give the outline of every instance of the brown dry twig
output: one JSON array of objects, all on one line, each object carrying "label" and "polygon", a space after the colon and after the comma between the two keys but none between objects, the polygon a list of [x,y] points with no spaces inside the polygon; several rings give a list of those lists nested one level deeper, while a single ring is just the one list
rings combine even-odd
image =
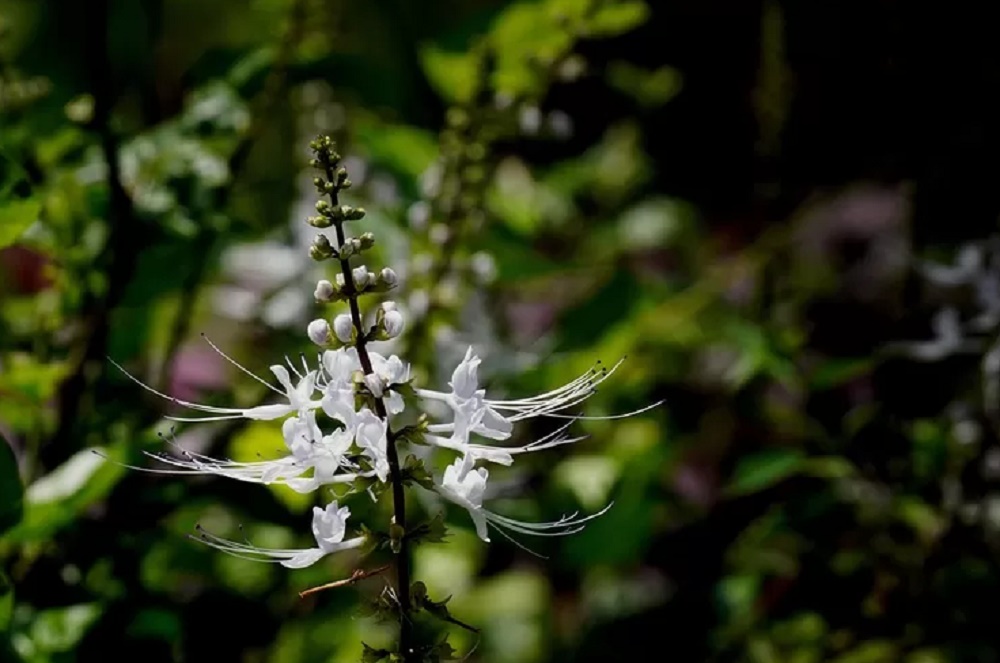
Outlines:
[{"label": "brown dry twig", "polygon": [[372,570],[356,569],[349,578],[347,578],[322,585],[305,590],[299,593],[300,598],[304,598],[308,595],[324,590],[337,588],[351,585],[359,581],[369,577],[381,574],[389,569],[390,565],[386,564]]}]

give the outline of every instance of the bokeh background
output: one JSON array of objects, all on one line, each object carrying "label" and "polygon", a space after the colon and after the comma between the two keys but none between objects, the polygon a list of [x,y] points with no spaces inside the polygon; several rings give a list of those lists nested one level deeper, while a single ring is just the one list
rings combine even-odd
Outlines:
[{"label": "bokeh background", "polygon": [[[335,136],[355,184],[348,202],[365,206],[378,249],[367,264],[396,268],[409,330],[395,346],[425,385],[443,384],[470,343],[484,356],[483,377],[494,393],[528,394],[557,386],[601,360],[628,359],[585,408],[587,415],[623,412],[663,399],[661,408],[629,420],[575,424],[589,439],[495,472],[497,510],[531,520],[616,505],[579,536],[533,544],[544,560],[499,540],[486,547],[461,510],[446,510],[450,538],[414,552],[414,574],[462,620],[483,628],[481,640],[453,628],[450,641],[473,661],[691,661],[921,663],[1000,661],[1000,344],[1000,250],[997,245],[1000,53],[986,4],[925,5],[884,0],[522,0],[250,0],[0,0],[0,435],[0,660],[33,663],[107,660],[250,662],[358,661],[364,642],[388,644],[394,630],[358,613],[382,589],[379,578],[300,600],[298,590],[345,576],[362,561],[344,556],[295,572],[227,557],[185,538],[196,522],[274,546],[307,542],[310,496],[228,481],[149,475],[101,459],[152,467],[143,451],[163,451],[169,405],[129,383],[108,358],[179,398],[254,405],[267,394],[210,350],[203,333],[259,375],[280,357],[310,350],[304,325],[319,314],[311,286],[328,268],[307,258],[313,203],[307,144],[320,131]],[[274,452],[281,438],[270,423],[179,426],[176,441],[190,449],[243,460]],[[358,521],[386,519],[386,509],[361,496],[350,503]],[[414,518],[442,512],[441,503],[415,499]],[[525,440],[552,430],[539,423],[519,430]]]}]

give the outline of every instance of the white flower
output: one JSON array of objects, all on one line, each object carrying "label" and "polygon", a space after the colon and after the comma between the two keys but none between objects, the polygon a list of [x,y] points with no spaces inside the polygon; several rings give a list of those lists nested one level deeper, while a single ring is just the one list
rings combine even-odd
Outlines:
[{"label": "white flower", "polygon": [[317,544],[315,548],[301,549],[277,549],[257,547],[249,543],[241,543],[225,539],[209,533],[198,526],[198,535],[192,538],[231,555],[252,561],[277,562],[288,568],[303,568],[313,564],[323,557],[336,552],[357,548],[364,544],[364,537],[357,537],[345,540],[346,522],[350,516],[349,507],[341,507],[334,500],[325,508],[313,507],[312,531]]},{"label": "white flower", "polygon": [[316,319],[309,323],[307,330],[307,334],[311,341],[316,344],[322,346],[327,345],[330,339],[331,330],[328,321],[324,319]]},{"label": "white flower", "polygon": [[451,422],[428,425],[425,441],[433,445],[458,451],[474,461],[481,460],[507,465],[512,464],[513,456],[577,442],[583,437],[569,438],[563,435],[568,424],[537,441],[518,447],[501,447],[472,443],[470,439],[472,434],[499,441],[510,438],[514,422],[532,417],[543,416],[570,419],[570,423],[578,419],[613,419],[631,416],[656,407],[659,403],[625,414],[597,417],[561,414],[560,411],[579,403],[594,393],[595,387],[615,370],[618,364],[609,371],[593,369],[560,388],[534,397],[516,400],[494,400],[485,398],[485,390],[478,388],[478,370],[481,360],[469,348],[463,360],[454,371],[450,382],[451,394],[421,388],[414,391],[419,397],[441,401],[449,405],[454,415]]},{"label": "white flower", "polygon": [[[333,433],[324,436],[314,443],[309,458],[305,461],[312,470],[312,476],[286,479],[283,483],[297,492],[304,494],[311,492],[324,485],[351,483],[362,477],[371,477],[375,472],[363,472],[351,471],[337,473],[343,468],[349,466],[345,456],[354,442],[353,432],[343,429],[337,429]],[[356,466],[351,465],[350,470],[357,470]]]},{"label": "white flower", "polygon": [[375,472],[379,479],[384,482],[387,480],[389,470],[386,447],[387,443],[387,422],[376,415],[367,408],[363,408],[356,416],[356,444],[371,461]]},{"label": "white flower", "polygon": [[364,376],[365,383],[369,390],[375,398],[382,399],[384,391],[382,380],[377,374],[371,373]]},{"label": "white flower", "polygon": [[316,422],[315,412],[310,411],[299,417],[291,417],[285,420],[282,425],[282,434],[286,446],[294,458],[300,462],[304,462],[312,457],[314,444],[322,438],[322,432]]},{"label": "white flower", "polygon": [[474,432],[488,438],[498,440],[508,439],[512,431],[512,422],[498,413],[485,397],[485,390],[479,389],[477,371],[481,360],[475,355],[470,347],[461,363],[456,368],[449,384],[453,391],[449,394],[422,389],[417,390],[417,395],[427,399],[441,400],[450,405],[455,415],[454,423],[432,427],[432,432],[454,431],[453,438],[457,441],[467,441],[469,433]]},{"label": "white flower", "polygon": [[[565,431],[575,420],[571,420],[563,426],[535,441],[518,447],[499,447],[468,442],[468,436],[462,437],[455,435],[448,437],[431,434],[425,435],[424,440],[428,443],[441,448],[451,449],[463,454],[473,461],[482,460],[508,466],[513,463],[513,457],[517,455],[539,451],[577,442],[583,440],[585,436],[571,438],[564,435]],[[451,424],[433,425],[428,427],[428,432],[432,433],[436,430],[448,430]]]},{"label": "white flower", "polygon": [[[253,483],[286,485],[299,493],[308,493],[324,485],[351,483],[360,478],[373,476],[375,472],[358,472],[356,467],[348,465],[344,457],[353,442],[353,433],[339,429],[324,437],[315,420],[315,412],[309,411],[298,417],[290,417],[283,423],[282,432],[289,454],[276,459],[247,462],[220,460],[183,449],[175,441],[164,437],[179,453],[181,457],[160,453],[143,452],[148,456],[175,469],[161,469],[126,466],[132,469],[160,474],[185,474],[218,476]],[[304,478],[303,475],[312,470],[312,475]],[[344,467],[349,471],[338,473]]]},{"label": "white flower", "polygon": [[354,329],[353,323],[350,314],[343,313],[338,315],[334,318],[333,327],[335,334],[340,341],[344,343],[352,342]]},{"label": "white flower", "polygon": [[381,394],[376,394],[383,398],[388,413],[392,415],[398,414],[404,411],[405,403],[401,394],[391,389],[392,386],[407,383],[409,380],[410,366],[394,354],[387,358],[378,353],[370,352],[369,355],[371,359],[373,371],[384,386]]},{"label": "white flower", "polygon": [[212,348],[237,368],[284,398],[287,402],[242,409],[238,408],[225,408],[205,405],[182,400],[163,393],[145,384],[132,375],[116,362],[109,360],[131,380],[147,391],[181,406],[205,413],[212,416],[196,418],[167,416],[170,420],[191,422],[206,421],[214,421],[243,418],[255,420],[273,420],[295,413],[299,414],[320,407],[320,401],[312,399],[316,386],[317,375],[315,371],[306,370],[305,374],[301,374],[289,363],[299,382],[293,385],[288,369],[281,365],[274,365],[269,368],[283,389],[277,388],[253,373],[225,354],[209,341]]},{"label": "white flower", "polygon": [[609,510],[613,503],[596,513],[589,516],[579,517],[576,513],[565,515],[556,521],[541,523],[532,523],[510,519],[487,510],[482,506],[489,472],[484,468],[473,469],[473,464],[468,457],[460,457],[446,469],[438,491],[442,496],[467,510],[475,525],[477,534],[482,541],[489,542],[489,525],[520,547],[527,549],[511,537],[511,532],[534,536],[562,536],[576,533],[582,530],[587,522],[601,516]]},{"label": "white flower", "polygon": [[[480,424],[493,432],[472,431],[496,439],[503,439],[509,435],[508,427],[510,423],[541,416],[574,419],[597,419],[606,420],[630,417],[660,406],[661,401],[628,413],[594,417],[565,414],[561,412],[580,403],[594,394],[598,385],[610,377],[624,360],[620,360],[610,369],[596,366],[572,381],[554,390],[530,397],[512,400],[485,399],[485,390],[478,389],[477,370],[481,360],[474,355],[470,346],[464,359],[455,370],[450,385],[453,389],[451,394],[425,389],[417,389],[416,394],[423,398],[446,402],[454,409],[466,409],[461,415],[472,421],[474,411],[482,408],[487,411]],[[481,402],[475,400],[477,396],[481,398]]]}]

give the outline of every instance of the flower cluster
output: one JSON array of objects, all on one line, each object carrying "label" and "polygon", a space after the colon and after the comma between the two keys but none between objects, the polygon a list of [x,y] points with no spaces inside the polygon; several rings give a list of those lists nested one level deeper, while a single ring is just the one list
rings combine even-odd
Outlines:
[{"label": "flower cluster", "polygon": [[[559,389],[520,400],[492,400],[478,384],[477,369],[481,361],[470,348],[462,362],[455,368],[447,391],[409,388],[409,366],[398,357],[367,351],[374,373],[365,375],[356,347],[345,347],[321,352],[315,369],[291,364],[270,366],[280,389],[255,376],[281,397],[281,402],[246,409],[214,407],[181,400],[157,391],[130,376],[144,388],[176,404],[205,413],[202,417],[168,417],[183,422],[235,419],[268,420],[282,419],[282,434],[286,453],[277,459],[242,462],[217,459],[180,449],[178,454],[147,452],[150,456],[173,467],[153,472],[212,475],[261,484],[283,484],[298,492],[306,493],[331,484],[354,484],[364,479],[390,482],[388,454],[388,422],[363,403],[377,397],[391,416],[403,414],[406,404],[402,393],[447,404],[453,416],[447,423],[423,423],[412,432],[422,442],[458,453],[453,463],[446,468],[434,488],[440,495],[468,511],[482,540],[489,541],[489,524],[506,536],[511,532],[541,536],[565,535],[579,531],[586,522],[606,511],[584,517],[570,515],[548,523],[520,522],[489,511],[483,505],[489,471],[480,462],[510,465],[515,456],[583,440],[565,434],[570,424],[580,418],[563,412],[586,399],[614,370],[594,368]],[[360,539],[343,540],[349,510],[334,501],[326,509],[314,508],[313,529],[318,547],[304,550],[272,550],[229,541],[201,532],[203,541],[226,552],[256,559],[273,559],[293,569],[313,563],[326,554],[360,546]],[[534,417],[564,417],[570,420],[543,438],[518,446],[499,444],[511,438],[514,423]]]},{"label": "flower cluster", "polygon": [[[384,538],[398,554],[399,605],[403,630],[409,620],[405,613],[423,602],[411,603],[405,544],[420,527],[406,530],[403,488],[410,485],[430,490],[468,511],[481,540],[489,541],[492,530],[520,545],[516,535],[557,536],[575,533],[611,506],[589,516],[570,514],[549,523],[522,522],[486,509],[488,464],[512,465],[514,457],[580,441],[565,432],[580,417],[566,412],[592,395],[598,385],[615,371],[598,366],[559,388],[527,398],[508,400],[490,399],[478,381],[480,360],[471,347],[453,372],[447,388],[441,391],[413,386],[409,364],[398,356],[376,352],[368,346],[397,337],[405,326],[404,314],[390,301],[380,303],[366,320],[358,301],[365,295],[389,293],[399,282],[390,267],[374,272],[350,262],[375,244],[371,232],[348,238],[344,224],[364,218],[364,210],[339,204],[338,193],[351,184],[328,137],[313,141],[313,166],[323,174],[314,181],[319,194],[329,197],[316,205],[318,215],[307,222],[319,229],[334,228],[335,237],[318,234],[309,252],[316,261],[336,260],[340,268],[333,280],[319,280],[314,293],[318,303],[347,303],[347,312],[310,322],[304,332],[319,349],[311,366],[304,356],[299,364],[288,360],[270,367],[276,385],[252,373],[213,344],[212,348],[240,370],[275,393],[274,403],[249,408],[219,407],[181,400],[153,389],[126,373],[145,389],[199,415],[170,418],[184,422],[238,419],[281,421],[283,452],[277,459],[246,462],[219,459],[174,447],[180,452],[147,454],[169,467],[150,471],[172,474],[213,475],[246,482],[283,485],[303,494],[336,484],[349,489],[345,493],[366,492],[377,498],[391,487],[395,517]],[[293,569],[309,566],[331,553],[365,546],[379,532],[364,527],[357,536],[348,537],[349,508],[336,501],[313,509],[312,531],[316,545],[305,549],[273,549],[232,541],[199,529],[196,539],[223,552],[247,559],[276,562]],[[401,466],[396,446],[416,444],[444,449],[456,456],[438,477],[413,455]],[[516,423],[538,417],[564,419],[563,424],[546,436],[522,445],[509,444]],[[433,422],[420,405],[433,402],[445,420]]]}]

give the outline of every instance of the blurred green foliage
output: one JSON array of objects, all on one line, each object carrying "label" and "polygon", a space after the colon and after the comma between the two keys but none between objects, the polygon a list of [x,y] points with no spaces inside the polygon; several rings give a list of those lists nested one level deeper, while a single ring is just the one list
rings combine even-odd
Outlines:
[{"label": "blurred green foliage", "polygon": [[[330,275],[307,259],[311,190],[305,145],[319,131],[335,135],[355,182],[349,204],[363,204],[378,242],[372,264],[392,264],[404,280],[397,297],[409,323],[399,347],[421,381],[442,384],[470,342],[480,349],[490,390],[508,394],[545,391],[602,362],[628,357],[583,414],[614,414],[664,399],[664,405],[636,419],[576,422],[589,440],[497,474],[499,512],[529,519],[616,505],[575,537],[538,543],[542,560],[500,540],[483,546],[463,513],[430,500],[410,505],[416,514],[447,514],[449,538],[414,551],[414,575],[459,619],[483,633],[448,627],[449,643],[470,660],[515,662],[637,660],[861,663],[995,661],[1000,540],[996,325],[986,324],[996,273],[934,282],[920,266],[925,256],[946,262],[996,231],[993,165],[996,115],[977,93],[993,82],[967,62],[1000,63],[967,17],[881,3],[708,3],[572,0],[442,2],[106,0],[84,3],[0,0],[0,660],[39,663],[140,657],[145,661],[358,661],[363,646],[390,647],[394,626],[358,615],[385,587],[380,577],[300,600],[297,593],[379,562],[343,556],[294,573],[221,555],[186,539],[196,523],[275,547],[302,543],[313,498],[282,489],[148,475],[121,465],[151,466],[172,410],[114,370],[109,357],[159,389],[204,402],[256,404],[267,394],[207,348],[200,331],[258,374],[276,357],[307,352],[312,282]],[[273,454],[280,442],[273,425],[220,423],[177,428],[178,444],[238,460]],[[350,504],[359,523],[388,519],[387,506],[359,499]],[[955,39],[928,64],[922,36],[931,27]],[[954,310],[968,337],[942,333],[941,309]],[[537,426],[518,432],[527,440],[550,431]]]}]

